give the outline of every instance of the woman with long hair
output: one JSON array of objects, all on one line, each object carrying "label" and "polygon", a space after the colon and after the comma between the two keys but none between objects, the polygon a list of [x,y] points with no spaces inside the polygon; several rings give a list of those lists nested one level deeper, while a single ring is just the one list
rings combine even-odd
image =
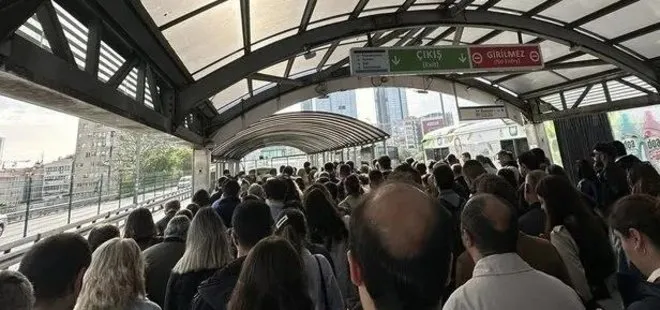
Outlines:
[{"label": "woman with long hair", "polygon": [[283,177],[282,179],[285,183],[286,185],[285,198],[285,203],[297,201],[301,201],[302,199],[301,200],[302,193],[298,187],[298,185],[294,182],[292,178],[288,177]]},{"label": "woman with long hair", "polygon": [[227,264],[230,260],[230,248],[225,225],[216,211],[211,208],[201,208],[192,221],[187,234],[185,252],[173,269],[168,282],[164,306],[165,310],[188,310],[200,283],[210,277],[214,272]]},{"label": "woman with long hair", "polygon": [[335,206],[328,198],[324,192],[318,189],[312,189],[304,194],[303,207],[309,228],[311,242],[323,245],[330,253],[335,266],[336,275],[342,295],[345,300],[351,299],[356,296],[355,288],[352,284],[350,280],[347,255],[347,249],[348,231],[345,223],[340,216]]},{"label": "woman with long hair", "polygon": [[312,254],[310,248],[311,244],[308,240],[308,232],[306,220],[304,215],[301,211],[294,209],[285,209],[282,212],[275,226],[275,235],[280,236],[288,240],[300,255],[304,266],[307,280],[307,288],[314,304],[316,310],[340,310],[345,309],[339,287],[331,266],[327,258],[320,254]]},{"label": "woman with long hair", "polygon": [[307,291],[303,264],[299,255],[289,242],[279,237],[272,236],[259,241],[248,255],[245,261],[228,305],[228,310],[313,310],[314,306]]},{"label": "woman with long hair", "polygon": [[660,195],[660,175],[654,167],[648,162],[641,162],[633,165],[628,174],[628,181],[632,194],[645,194],[657,197]]},{"label": "woman with long hair", "polygon": [[537,194],[546,213],[546,233],[550,238],[551,243],[555,246],[567,267],[573,286],[584,301],[593,303],[598,300],[611,298],[609,285],[616,268],[616,261],[614,253],[609,241],[606,225],[597,215],[588,208],[580,194],[570,183],[567,179],[559,176],[547,176],[541,180],[537,186]]},{"label": "woman with long hair", "polygon": [[162,242],[161,238],[157,237],[157,229],[153,220],[153,216],[150,210],[144,207],[140,207],[133,210],[128,216],[125,223],[123,235],[124,238],[130,238],[136,241],[141,250],[144,250],[153,245]]},{"label": "woman with long hair", "polygon": [[348,214],[357,206],[360,201],[363,192],[360,183],[358,176],[353,173],[344,179],[343,185],[346,195],[345,199],[338,206],[348,210]]},{"label": "woman with long hair", "polygon": [[139,247],[133,239],[125,238],[114,238],[99,246],[92,255],[91,263],[84,276],[81,290],[74,310],[160,310],[160,307],[146,298],[145,281],[144,277],[145,263]]}]

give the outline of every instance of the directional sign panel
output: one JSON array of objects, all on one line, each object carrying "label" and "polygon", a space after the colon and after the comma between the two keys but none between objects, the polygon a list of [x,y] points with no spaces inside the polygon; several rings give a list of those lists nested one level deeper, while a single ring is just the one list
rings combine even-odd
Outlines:
[{"label": "directional sign panel", "polygon": [[458,109],[459,121],[476,120],[496,119],[503,118],[509,118],[505,107],[503,106],[484,106],[480,107],[459,107]]},{"label": "directional sign panel", "polygon": [[352,75],[396,75],[446,73],[456,73],[480,71],[489,71],[534,70],[543,68],[544,64],[539,44],[522,44],[520,45],[479,45],[423,47],[364,48],[351,48],[350,59]]}]

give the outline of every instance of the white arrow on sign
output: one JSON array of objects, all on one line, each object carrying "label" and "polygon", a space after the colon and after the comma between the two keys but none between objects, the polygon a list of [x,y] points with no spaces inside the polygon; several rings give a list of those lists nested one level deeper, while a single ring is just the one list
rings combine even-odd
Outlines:
[{"label": "white arrow on sign", "polygon": [[463,54],[462,53],[458,59],[460,62],[465,63],[465,62],[467,59],[465,55]]},{"label": "white arrow on sign", "polygon": [[392,62],[394,65],[398,65],[399,64],[401,60],[396,56],[394,56],[392,60]]}]

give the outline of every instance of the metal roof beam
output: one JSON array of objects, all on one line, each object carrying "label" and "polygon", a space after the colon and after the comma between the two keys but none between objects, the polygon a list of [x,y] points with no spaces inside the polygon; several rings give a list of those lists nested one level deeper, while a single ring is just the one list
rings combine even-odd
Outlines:
[{"label": "metal roof beam", "polygon": [[222,67],[182,90],[179,104],[184,114],[200,102],[237,82],[244,77],[291,57],[309,47],[319,46],[345,38],[389,29],[419,27],[437,24],[452,24],[458,26],[471,26],[490,27],[522,32],[546,38],[568,45],[577,45],[582,49],[637,76],[654,87],[660,87],[660,82],[653,67],[627,53],[596,39],[567,28],[537,19],[489,11],[465,11],[460,16],[450,17],[441,11],[433,10],[411,11],[368,16],[320,27],[283,39],[236,60]]},{"label": "metal roof beam", "polygon": [[269,75],[260,73],[256,73],[251,75],[251,78],[257,80],[277,83],[278,84],[284,84],[296,86],[302,86],[303,84],[301,81],[293,79],[285,78],[277,76]]},{"label": "metal roof beam", "polygon": [[[555,63],[545,65],[544,68],[534,71],[549,71],[554,70],[569,69],[591,67],[596,66],[607,65],[608,63],[602,60],[598,59],[593,59],[589,60],[567,62]],[[472,78],[480,78],[492,76],[498,76],[503,74],[503,72],[479,72],[477,73],[472,73],[457,75],[455,76],[460,80]],[[530,71],[525,71],[520,74],[525,74]],[[511,73],[511,71],[508,71],[504,73]]]},{"label": "metal roof beam", "polygon": [[37,10],[37,17],[43,29],[44,34],[50,46],[53,53],[59,57],[70,63],[75,64],[74,57],[68,42],[64,34],[64,31],[58,17],[52,2],[50,1],[45,1]]},{"label": "metal roof beam", "polygon": [[607,71],[590,75],[558,84],[520,94],[520,98],[527,100],[528,99],[536,98],[564,91],[586,86],[592,84],[598,83],[627,76],[629,74],[619,69],[613,69]]},{"label": "metal roof beam", "polygon": [[0,23],[0,43],[5,41],[7,39],[36,12],[38,8],[45,0],[6,0],[0,8],[0,19],[3,23]]},{"label": "metal roof beam", "polygon": [[582,107],[577,107],[574,109],[570,109],[537,115],[537,120],[540,122],[548,120],[555,120],[603,112],[608,112],[628,109],[647,106],[660,104],[660,96],[654,93],[649,95],[613,101],[607,104],[595,104]]}]

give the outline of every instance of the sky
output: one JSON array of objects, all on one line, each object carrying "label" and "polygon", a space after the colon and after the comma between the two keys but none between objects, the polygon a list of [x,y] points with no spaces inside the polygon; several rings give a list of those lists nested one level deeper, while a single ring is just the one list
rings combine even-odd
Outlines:
[{"label": "sky", "polygon": [[[4,144],[0,159],[4,161],[17,161],[30,160],[32,163],[38,161],[50,162],[75,152],[78,118],[0,95],[0,138],[4,138]],[[421,93],[411,89],[406,89],[409,107],[409,115],[419,117],[427,114],[441,111],[439,100],[439,94],[435,92]],[[359,119],[372,124],[376,122],[376,115],[373,89],[357,89],[356,94]],[[448,95],[443,95],[446,110],[455,110],[454,99]],[[300,111],[300,103],[285,109],[287,111]],[[455,111],[453,116],[458,117]]]}]

